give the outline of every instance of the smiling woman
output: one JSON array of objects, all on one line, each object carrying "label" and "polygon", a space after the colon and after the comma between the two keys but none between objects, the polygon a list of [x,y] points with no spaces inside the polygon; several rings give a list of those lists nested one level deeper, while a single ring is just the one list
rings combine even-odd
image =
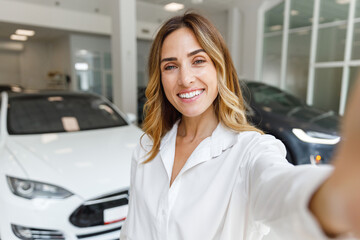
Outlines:
[{"label": "smiling woman", "polygon": [[[195,13],[185,13],[184,15],[171,18],[160,29],[152,45],[149,60],[149,83],[146,90],[147,101],[145,107],[144,134],[133,154],[131,172],[129,211],[121,233],[121,240],[140,240],[144,239],[159,240],[196,240],[200,239],[229,240],[241,239],[248,240],[260,240],[272,230],[280,239],[328,239],[327,235],[336,235],[356,228],[350,228],[348,210],[344,206],[348,203],[354,206],[359,197],[352,198],[346,188],[350,185],[346,182],[340,187],[336,185],[340,180],[331,181],[333,168],[329,166],[309,166],[294,167],[285,159],[286,153],[284,145],[272,136],[263,133],[248,123],[245,114],[245,108],[236,72],[224,41],[219,33],[207,19]],[[346,152],[352,152],[352,157],[356,156],[356,147],[349,147]],[[360,137],[349,136],[353,145]],[[348,198],[341,198],[344,188]],[[334,207],[333,200],[338,201],[340,207]],[[354,189],[359,186],[352,183]]]},{"label": "smiling woman", "polygon": [[[238,131],[261,131],[249,125],[245,116],[245,110],[242,95],[240,90],[236,71],[225,43],[221,35],[213,25],[205,18],[196,14],[187,14],[187,15],[176,17],[169,20],[160,30],[153,43],[150,54],[148,66],[149,72],[149,83],[146,90],[146,96],[148,100],[144,107],[145,118],[143,126],[143,130],[153,139],[153,146],[148,155],[147,161],[151,161],[157,154],[161,139],[173,126],[176,121],[180,119],[183,113],[171,101],[176,99],[179,103],[182,102],[182,109],[184,109],[184,103],[191,101],[195,107],[194,100],[203,101],[201,97],[194,99],[186,99],[195,90],[199,91],[206,90],[200,95],[209,96],[209,90],[218,92],[211,104],[216,114],[217,121],[220,120],[227,126]],[[170,79],[173,86],[181,84],[181,81],[189,81],[189,78],[193,78],[190,83],[191,87],[184,85],[178,86],[179,92],[174,92],[170,98],[166,95],[165,84],[167,87]],[[194,88],[195,78],[198,85],[211,82],[210,89],[205,88],[202,86],[198,89]],[[181,102],[177,94],[181,94],[183,97]],[[202,74],[201,81],[197,78]],[[211,80],[207,79],[210,75]],[[191,112],[191,109],[185,110]],[[218,93],[221,97],[217,97]]]}]

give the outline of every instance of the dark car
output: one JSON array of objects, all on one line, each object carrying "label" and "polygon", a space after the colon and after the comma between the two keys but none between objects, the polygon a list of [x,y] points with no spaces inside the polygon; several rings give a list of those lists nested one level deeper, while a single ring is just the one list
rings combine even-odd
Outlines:
[{"label": "dark car", "polygon": [[283,142],[287,150],[287,160],[295,165],[311,163],[314,164],[325,163],[329,163],[333,154],[335,148],[340,140],[338,129],[340,118],[337,114],[332,111],[326,111],[309,106],[296,97],[277,88],[263,83],[255,82],[246,82],[246,85],[242,86],[242,91],[248,106],[247,112],[249,119],[253,124],[265,132],[274,136]]}]

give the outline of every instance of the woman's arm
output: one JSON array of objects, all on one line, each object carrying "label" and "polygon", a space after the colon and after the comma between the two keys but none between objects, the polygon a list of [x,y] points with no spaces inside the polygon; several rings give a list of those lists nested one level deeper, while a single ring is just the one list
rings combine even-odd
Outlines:
[{"label": "woman's arm", "polygon": [[334,157],[334,163],[335,169],[333,173],[316,192],[311,199],[309,207],[321,225],[325,232],[331,235],[336,235],[351,231],[360,237],[360,80],[358,79],[347,109],[343,122],[342,129],[342,140]]},{"label": "woman's arm", "polygon": [[260,135],[249,142],[250,147],[248,151],[249,166],[243,168],[243,176],[248,175],[248,192],[250,208],[250,216],[255,221],[269,226],[274,236],[278,236],[282,239],[300,240],[309,239],[329,239],[324,232],[309,209],[309,202],[312,196],[323,183],[331,174],[333,170],[332,166],[323,165],[318,167],[311,165],[304,165],[294,166],[288,163],[285,157],[286,153],[284,145],[280,141],[269,135]]}]

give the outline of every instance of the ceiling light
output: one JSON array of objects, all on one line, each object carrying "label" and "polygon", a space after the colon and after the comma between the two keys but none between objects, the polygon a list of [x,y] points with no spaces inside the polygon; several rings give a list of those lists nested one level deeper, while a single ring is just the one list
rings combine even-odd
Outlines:
[{"label": "ceiling light", "polygon": [[181,4],[173,2],[171,3],[170,3],[164,6],[164,9],[167,11],[175,12],[180,10],[184,8],[184,4]]},{"label": "ceiling light", "polygon": [[18,35],[14,34],[13,33],[10,37],[10,39],[15,40],[22,41],[26,41],[28,39],[27,36]]},{"label": "ceiling light", "polygon": [[18,35],[30,36],[34,36],[35,35],[35,31],[31,30],[19,29],[14,32]]},{"label": "ceiling light", "polygon": [[90,52],[86,51],[88,50],[82,49],[77,52],[77,53],[81,55],[86,55]]},{"label": "ceiling light", "polygon": [[199,4],[203,3],[203,0],[191,0],[191,3],[194,4]]},{"label": "ceiling light", "polygon": [[344,5],[345,4],[349,4],[350,2],[350,0],[336,0],[336,3],[339,4]]},{"label": "ceiling light", "polygon": [[274,25],[270,27],[270,31],[278,31],[282,29],[282,25]]},{"label": "ceiling light", "polygon": [[85,71],[89,69],[89,65],[86,63],[75,63],[75,69],[78,70],[84,70]]},{"label": "ceiling light", "polygon": [[291,10],[291,16],[295,16],[299,15],[299,11],[297,10]]}]

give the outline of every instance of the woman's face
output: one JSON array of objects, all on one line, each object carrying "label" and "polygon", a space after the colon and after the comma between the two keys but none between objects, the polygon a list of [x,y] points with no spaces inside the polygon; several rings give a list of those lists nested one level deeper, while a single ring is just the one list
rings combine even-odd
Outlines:
[{"label": "woman's face", "polygon": [[161,78],[166,97],[173,106],[183,115],[187,117],[195,117],[200,115],[213,106],[213,102],[218,95],[217,76],[216,70],[214,65],[207,53],[203,50],[192,31],[187,28],[180,28],[166,37],[163,43],[161,51]]}]

